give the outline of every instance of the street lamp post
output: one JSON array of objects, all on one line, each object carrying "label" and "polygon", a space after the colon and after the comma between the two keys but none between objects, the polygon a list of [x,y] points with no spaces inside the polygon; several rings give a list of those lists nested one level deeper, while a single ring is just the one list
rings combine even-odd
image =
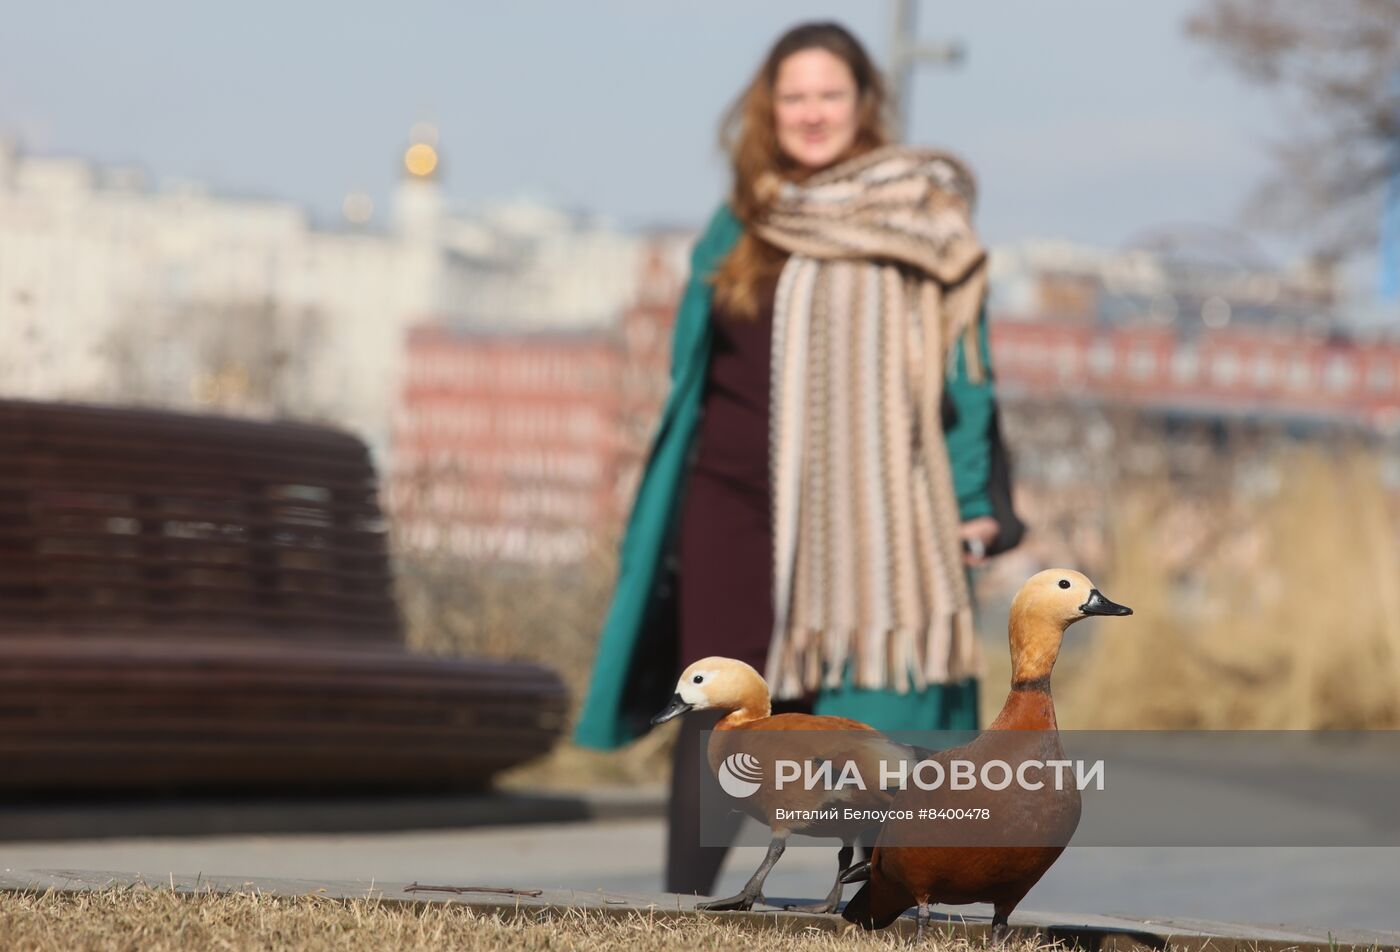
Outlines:
[{"label": "street lamp post", "polygon": [[1378,251],[1379,272],[1377,289],[1380,303],[1388,306],[1400,303],[1400,68],[1390,75],[1389,87],[1394,126],[1388,148],[1388,178],[1385,188]]},{"label": "street lamp post", "polygon": [[966,49],[960,41],[953,40],[921,44],[917,39],[915,14],[918,0],[893,0],[893,26],[888,70],[896,109],[893,133],[897,142],[903,139],[910,129],[911,115],[912,82],[915,68],[921,65],[934,65],[951,68],[959,65],[966,59]]}]

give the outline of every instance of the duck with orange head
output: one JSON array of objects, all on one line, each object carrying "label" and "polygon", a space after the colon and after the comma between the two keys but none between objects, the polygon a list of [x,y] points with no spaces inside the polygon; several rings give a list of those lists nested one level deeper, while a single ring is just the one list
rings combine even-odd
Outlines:
[{"label": "duck with orange head", "polygon": [[[978,794],[996,806],[987,812],[996,829],[982,840],[996,845],[975,845],[980,833],[960,840],[961,830],[944,833],[926,823],[892,821],[883,827],[870,860],[847,871],[842,881],[866,883],[842,912],[845,918],[870,930],[886,927],[912,906],[918,906],[918,934],[922,936],[932,903],[962,904],[983,902],[993,904],[993,939],[999,944],[1007,938],[1009,914],[1059,857],[1079,823],[1081,803],[1078,787],[1045,784],[1038,788],[1017,785],[1002,792]],[[1054,568],[1034,575],[1020,590],[1011,605],[1009,635],[1012,670],[1010,690],[1003,707],[986,732],[966,746],[938,752],[936,759],[945,764],[959,759],[982,765],[992,760],[1036,758],[1044,764],[1062,758],[1050,680],[1066,628],[1091,616],[1129,616],[1132,610],[1109,600],[1081,572]],[[931,791],[908,785],[894,797],[893,810],[945,809],[954,795],[945,787]]]}]

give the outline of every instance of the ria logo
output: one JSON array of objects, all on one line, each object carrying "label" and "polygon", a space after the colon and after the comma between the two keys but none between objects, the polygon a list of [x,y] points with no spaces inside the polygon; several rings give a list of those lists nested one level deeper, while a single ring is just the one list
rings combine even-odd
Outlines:
[{"label": "ria logo", "polygon": [[741,752],[730,755],[722,762],[717,772],[717,778],[723,790],[733,798],[746,798],[754,794],[759,789],[762,776],[762,767],[757,758],[748,753]]}]

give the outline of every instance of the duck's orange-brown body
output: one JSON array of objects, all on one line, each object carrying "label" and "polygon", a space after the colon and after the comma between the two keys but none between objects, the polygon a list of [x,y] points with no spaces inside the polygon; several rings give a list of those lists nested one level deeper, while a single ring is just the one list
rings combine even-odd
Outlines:
[{"label": "duck's orange-brown body", "polygon": [[791,713],[747,719],[741,710],[721,719],[710,739],[707,756],[711,769],[717,773],[725,759],[739,751],[751,754],[764,767],[764,781],[754,795],[740,801],[745,812],[776,830],[821,837],[847,837],[872,824],[868,821],[854,824],[838,811],[837,817],[813,819],[792,818],[786,813],[820,813],[833,806],[863,810],[887,810],[893,796],[872,783],[863,790],[851,787],[834,791],[819,783],[808,789],[801,784],[788,784],[781,791],[770,781],[772,765],[778,758],[804,763],[828,761],[833,765],[833,776],[837,778],[847,762],[854,762],[861,778],[878,778],[881,755],[894,758],[897,749],[870,726],[847,718]]},{"label": "duck's orange-brown body", "polygon": [[[871,928],[883,928],[915,904],[934,902],[950,904],[989,903],[1008,914],[1058,859],[1078,823],[1081,808],[1079,791],[1073,786],[1063,789],[1024,790],[1013,786],[1004,791],[979,793],[976,797],[940,790],[924,791],[912,786],[894,797],[892,810],[949,809],[976,803],[989,809],[989,823],[997,824],[995,838],[1016,839],[1018,829],[1028,838],[1055,841],[1049,845],[1023,846],[896,846],[891,843],[927,842],[936,833],[925,820],[891,821],[884,829],[870,862],[870,883],[848,906],[847,917]],[[1030,757],[1043,760],[1063,759],[1048,691],[1013,691],[1006,706],[988,731],[969,745],[940,753],[934,758],[945,763],[957,758],[980,764],[992,758],[1014,762]],[[947,821],[960,824],[947,832],[949,840],[965,842],[979,835],[969,824],[980,821]],[[1002,731],[1035,732],[1008,737]]]},{"label": "duck's orange-brown body", "polygon": [[[845,908],[844,917],[867,928],[884,928],[915,904],[919,905],[921,930],[929,903],[963,904],[981,902],[994,905],[994,935],[1004,940],[1008,915],[1058,859],[1078,825],[1082,805],[1077,786],[1048,784],[1036,790],[1015,783],[1000,791],[954,792],[945,786],[929,791],[910,785],[894,798],[892,810],[913,810],[982,805],[990,812],[986,821],[996,828],[932,828],[926,820],[892,821],[884,826],[869,865],[867,883]],[[1130,610],[1108,601],[1080,574],[1057,570],[1038,574],[1022,590],[1013,604],[1009,635],[1013,665],[1012,689],[999,715],[982,735],[970,744],[934,755],[938,761],[967,760],[979,765],[995,759],[1016,765],[1031,760],[1063,760],[1049,680],[1066,626],[1090,614],[1131,614]],[[966,845],[989,842],[1008,845]]]}]

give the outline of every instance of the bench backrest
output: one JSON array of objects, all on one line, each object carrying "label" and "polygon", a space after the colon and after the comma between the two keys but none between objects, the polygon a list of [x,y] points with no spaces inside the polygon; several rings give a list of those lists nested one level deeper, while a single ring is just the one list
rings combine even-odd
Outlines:
[{"label": "bench backrest", "polygon": [[162,412],[0,400],[0,636],[71,632],[193,637],[302,639],[355,643],[400,641],[401,632],[373,466],[364,443],[344,432],[315,426],[263,423]]}]

